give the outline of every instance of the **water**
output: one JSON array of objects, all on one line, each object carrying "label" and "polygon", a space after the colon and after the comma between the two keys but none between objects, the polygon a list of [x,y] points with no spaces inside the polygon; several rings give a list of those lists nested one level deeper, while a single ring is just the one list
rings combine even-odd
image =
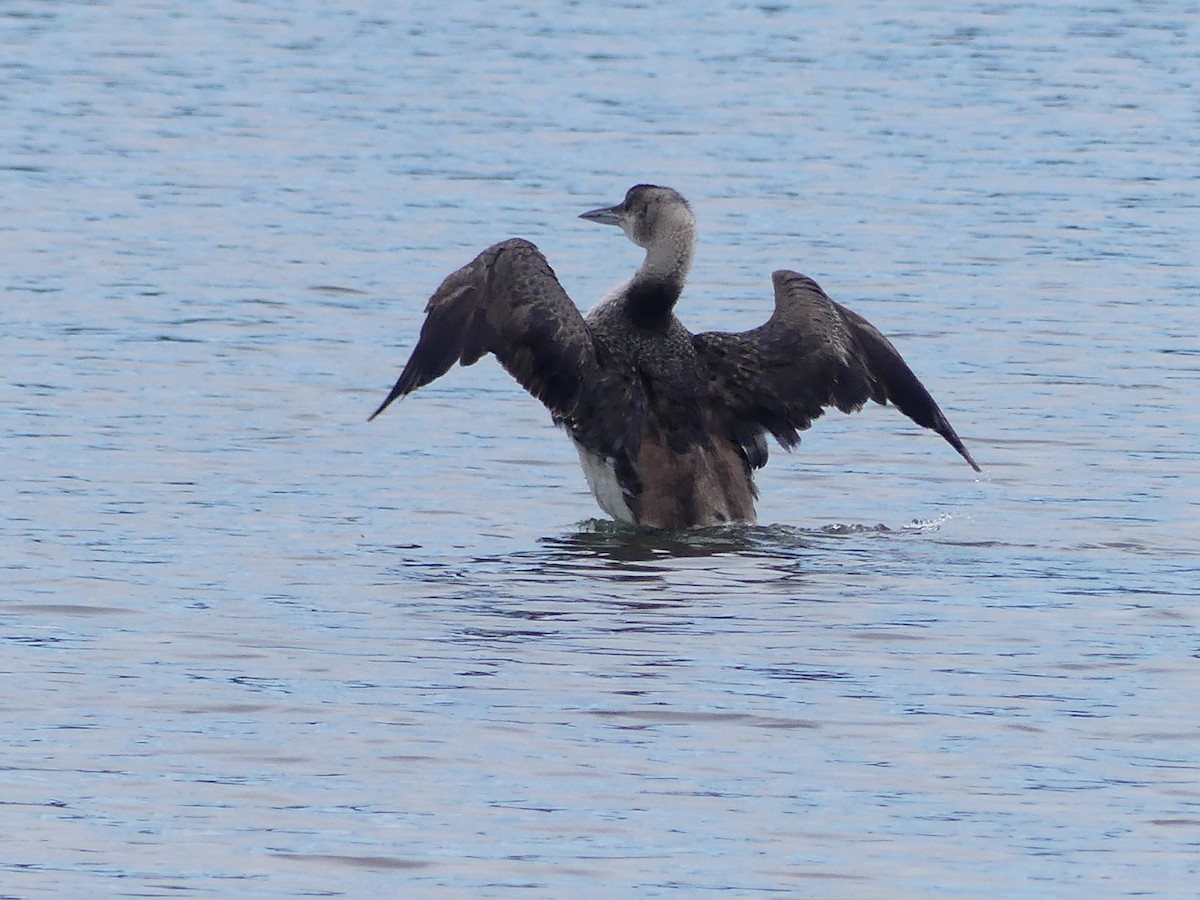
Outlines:
[{"label": "water", "polygon": [[[1189,895],[1200,877],[1200,684],[1197,265],[1200,8],[1183,0],[1094,8],[1076,3],[694,4],[685,18],[661,4],[245,4],[214,0],[193,4],[10,4],[0,17],[0,216],[3,304],[0,668],[0,896],[449,896],[1061,896]],[[762,479],[761,527],[667,536],[639,534],[599,521],[570,446],[493,362],[457,371],[366,425],[410,348],[429,291],[486,244],[516,233],[537,241],[585,307],[638,262],[637,248],[574,215],[618,199],[634,181],[667,182],[693,200],[702,240],[681,315],[694,330],[749,327],[767,316],[771,268],[799,268],[893,336],[985,469],[982,477],[889,408],[821,419],[792,456],[777,450]]]}]

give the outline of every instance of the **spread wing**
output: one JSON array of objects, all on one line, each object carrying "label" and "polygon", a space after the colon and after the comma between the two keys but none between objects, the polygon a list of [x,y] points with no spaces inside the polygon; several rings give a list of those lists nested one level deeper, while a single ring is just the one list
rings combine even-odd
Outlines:
[{"label": "spread wing", "polygon": [[[489,247],[469,263],[447,277],[428,301],[425,320],[410,358],[388,396],[369,418],[374,419],[391,403],[445,374],[457,361],[466,367],[490,352],[521,385],[549,409],[557,422],[568,424],[576,434],[601,452],[614,457],[625,446],[629,418],[614,407],[611,387],[617,378],[603,366],[602,354],[580,312],[563,289],[548,262],[535,245],[523,239],[510,239]],[[608,404],[600,402],[601,395],[610,399]]]},{"label": "spread wing", "polygon": [[913,421],[940,434],[977,471],[981,471],[938,406],[890,342],[864,318],[830,299],[813,279],[783,269],[774,273],[775,311],[767,322],[758,328],[737,334],[713,332],[694,336],[698,357],[708,373],[715,410],[727,432],[741,445],[751,466],[760,467],[768,459],[763,433],[770,432],[785,449],[797,444],[803,431],[831,405],[846,413],[858,411],[869,399],[881,404],[891,403]]}]

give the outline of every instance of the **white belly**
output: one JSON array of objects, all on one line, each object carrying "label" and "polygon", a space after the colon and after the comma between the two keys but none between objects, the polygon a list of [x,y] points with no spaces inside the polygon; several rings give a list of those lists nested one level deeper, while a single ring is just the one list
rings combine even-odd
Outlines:
[{"label": "white belly", "polygon": [[611,462],[587,449],[577,442],[573,441],[578,453],[586,480],[598,504],[604,511],[617,520],[631,524],[635,524],[635,518],[629,507],[616,477],[614,468]]}]

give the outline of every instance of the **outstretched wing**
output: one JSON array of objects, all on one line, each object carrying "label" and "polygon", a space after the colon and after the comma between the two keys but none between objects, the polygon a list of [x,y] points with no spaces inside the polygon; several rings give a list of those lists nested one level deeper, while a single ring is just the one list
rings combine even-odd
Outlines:
[{"label": "outstretched wing", "polygon": [[891,343],[864,318],[830,299],[815,281],[798,273],[784,270],[774,272],[775,310],[768,322],[757,328],[737,334],[713,332],[694,336],[698,357],[708,373],[714,405],[728,433],[741,445],[751,466],[764,465],[767,455],[763,434],[767,430],[787,449],[798,443],[800,434],[831,405],[846,413],[858,411],[868,400],[892,404],[919,425],[934,430],[950,443],[976,471],[981,471],[937,405]]},{"label": "outstretched wing", "polygon": [[456,362],[466,366],[477,362],[485,353],[493,353],[506,370],[528,391],[551,411],[556,421],[568,423],[578,433],[583,431],[600,452],[615,456],[626,440],[628,424],[617,410],[599,401],[612,375],[604,370],[597,344],[577,307],[566,294],[546,259],[534,244],[524,239],[509,239],[484,250],[475,259],[447,277],[429,300],[417,345],[390,393],[369,419],[377,417],[389,404],[445,374]]}]

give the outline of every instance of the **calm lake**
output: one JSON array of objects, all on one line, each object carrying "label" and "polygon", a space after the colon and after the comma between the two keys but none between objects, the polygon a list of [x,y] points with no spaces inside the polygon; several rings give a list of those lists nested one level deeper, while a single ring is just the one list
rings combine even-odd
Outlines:
[{"label": "calm lake", "polygon": [[[17,1],[0,9],[0,447],[0,897],[593,896],[1018,897],[1187,896],[1200,882],[1200,32],[1195,0],[932,3],[649,2],[93,3]],[[580,307],[588,308],[641,261],[637,247],[576,215],[618,201],[634,182],[666,183],[690,198],[701,232],[696,264],[677,313],[692,330],[746,330],[770,315],[772,269],[799,269],[892,337],[984,469],[977,476],[943,442],[888,407],[827,416],[761,474],[760,525],[662,535],[615,526],[594,505],[569,442],[493,360],[456,370],[367,423],[412,348],[432,289],[485,246],[515,234],[537,242]]]}]

